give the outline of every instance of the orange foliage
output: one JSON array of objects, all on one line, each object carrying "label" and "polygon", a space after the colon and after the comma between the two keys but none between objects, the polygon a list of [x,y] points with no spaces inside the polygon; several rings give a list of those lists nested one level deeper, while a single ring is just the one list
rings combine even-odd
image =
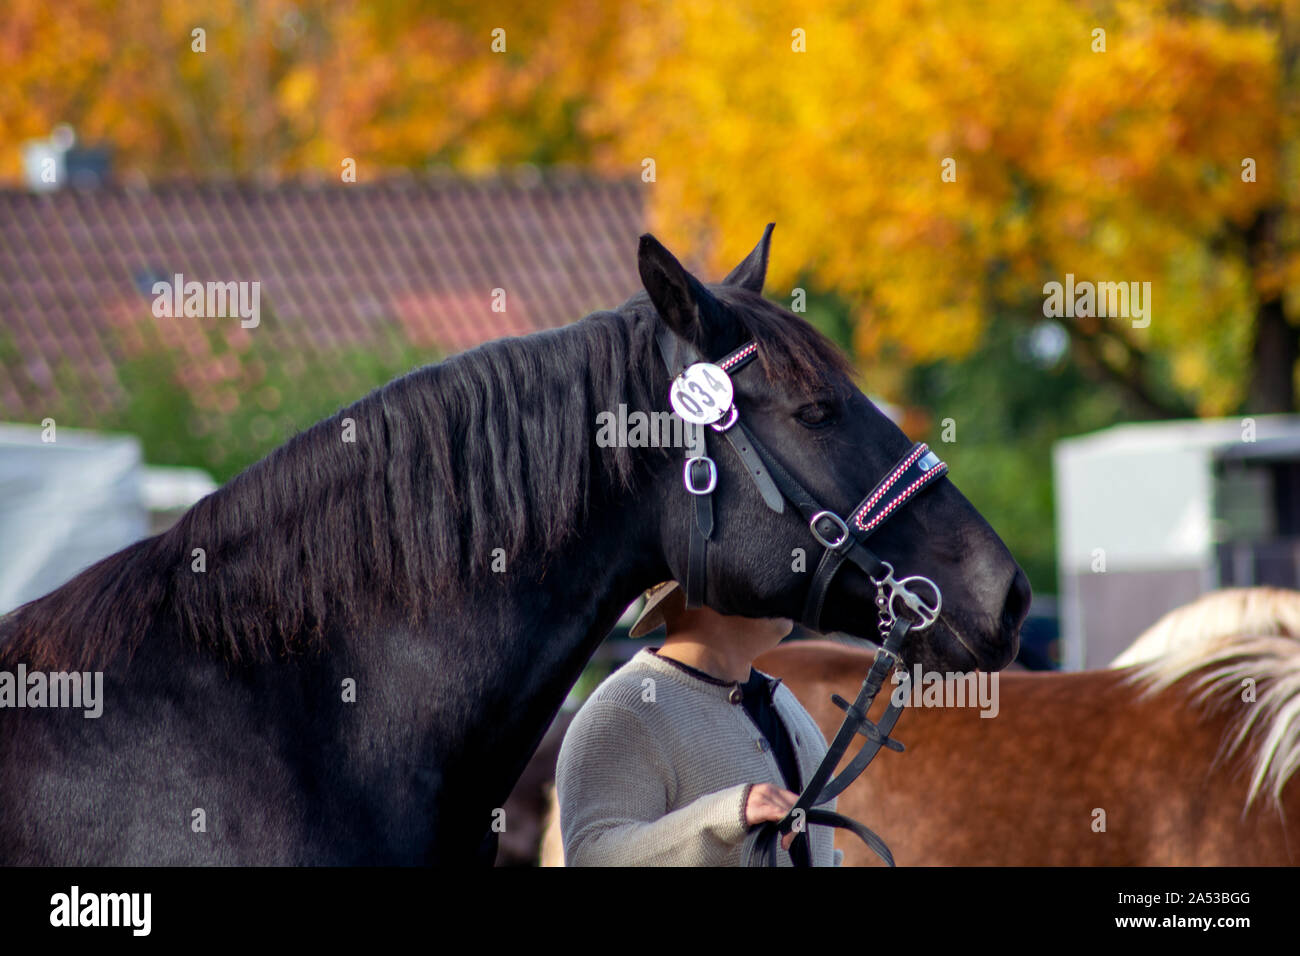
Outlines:
[{"label": "orange foliage", "polygon": [[[431,9],[412,0],[349,0],[163,3],[158,0],[11,0],[0,42],[0,140],[13,144],[69,120],[87,140],[112,142],[122,168],[150,175],[339,175],[342,159],[355,157],[362,179],[390,168],[446,164],[472,173],[519,162],[591,164],[613,175],[640,176],[643,159],[654,159],[657,179],[647,185],[653,225],[676,249],[723,268],[743,255],[767,220],[780,223],[769,290],[783,298],[799,278],[844,295],[856,311],[856,346],[866,359],[888,349],[912,360],[964,354],[994,316],[1042,317],[1043,284],[1071,273],[1081,280],[1152,282],[1154,307],[1149,328],[1107,318],[1075,331],[1107,337],[1098,350],[1122,371],[1135,354],[1165,355],[1175,383],[1202,413],[1223,413],[1239,405],[1249,378],[1254,322],[1261,300],[1296,298],[1297,83],[1294,74],[1297,0],[1210,5],[1062,0],[899,0],[887,3],[702,0],[551,0],[511,5],[449,0]],[[1265,248],[1246,249],[1245,231],[1267,210],[1282,224]],[[0,177],[18,175],[18,155],[0,155]],[[207,53],[191,51],[191,30],[207,30]],[[493,29],[506,30],[506,53],[491,52]],[[1246,159],[1254,160],[1256,182],[1241,178]]]}]

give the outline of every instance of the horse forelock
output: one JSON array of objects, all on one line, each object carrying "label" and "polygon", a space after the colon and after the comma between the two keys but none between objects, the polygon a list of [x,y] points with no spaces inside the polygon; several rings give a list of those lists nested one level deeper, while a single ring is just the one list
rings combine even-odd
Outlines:
[{"label": "horse forelock", "polygon": [[852,367],[843,351],[809,323],[795,316],[757,293],[737,286],[717,286],[713,290],[759,346],[758,359],[768,380],[777,387],[812,390],[824,384],[832,384],[837,376],[848,378],[852,376]]},{"label": "horse forelock", "polygon": [[[709,287],[710,291],[736,321],[743,333],[742,339],[732,344],[737,346],[751,340],[758,345],[757,361],[766,379],[776,387],[806,392],[835,383],[837,378],[851,378],[854,370],[844,352],[811,324],[761,295],[743,287],[717,284]],[[658,321],[654,308],[645,292],[639,292],[619,308],[620,313],[631,318],[640,326],[653,329]],[[715,353],[704,358],[716,361],[725,356]],[[655,355],[651,362],[657,370],[663,367]]]}]

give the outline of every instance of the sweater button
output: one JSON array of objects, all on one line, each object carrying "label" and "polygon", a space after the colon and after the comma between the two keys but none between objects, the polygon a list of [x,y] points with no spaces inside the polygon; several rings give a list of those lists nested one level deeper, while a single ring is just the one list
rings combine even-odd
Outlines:
[{"label": "sweater button", "polygon": [[729,701],[733,704],[741,704],[743,697],[743,693],[740,687],[738,686],[733,688],[729,695]]}]

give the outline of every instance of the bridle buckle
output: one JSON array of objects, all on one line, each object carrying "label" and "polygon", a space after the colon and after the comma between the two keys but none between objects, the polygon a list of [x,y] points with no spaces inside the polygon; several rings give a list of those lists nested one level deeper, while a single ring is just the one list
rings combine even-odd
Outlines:
[{"label": "bridle buckle", "polygon": [[891,669],[902,669],[904,674],[906,674],[905,662],[900,653],[887,646],[882,642],[875,648],[877,657],[884,657],[888,663]]},{"label": "bridle buckle", "polygon": [[739,418],[738,407],[733,403],[723,419],[717,422],[711,423],[710,427],[720,433],[726,432],[730,428],[735,425]]},{"label": "bridle buckle", "polygon": [[[683,471],[683,479],[686,490],[692,494],[698,496],[710,494],[715,490],[718,476],[716,462],[705,454],[686,459]],[[698,461],[705,464],[707,468],[707,476],[704,488],[697,487],[693,479],[693,467]]]},{"label": "bridle buckle", "polygon": [[[845,521],[832,511],[824,510],[813,515],[809,523],[810,532],[821,545],[831,550],[839,550],[850,538],[850,531]],[[835,524],[838,537],[833,541],[826,538],[821,532],[817,525],[825,518],[830,520]]]}]

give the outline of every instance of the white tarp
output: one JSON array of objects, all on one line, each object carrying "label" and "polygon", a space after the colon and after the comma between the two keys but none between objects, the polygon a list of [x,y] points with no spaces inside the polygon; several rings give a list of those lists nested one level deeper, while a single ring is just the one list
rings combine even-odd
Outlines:
[{"label": "white tarp", "polygon": [[52,443],[43,441],[41,427],[0,424],[0,614],[53,590],[90,564],[147,535],[150,523],[142,493],[144,471],[139,441],[132,436],[99,434],[58,427]]},{"label": "white tarp", "polygon": [[1213,560],[1215,460],[1227,450],[1239,452],[1300,434],[1300,417],[1279,415],[1250,418],[1254,430],[1247,432],[1241,418],[1126,424],[1057,442],[1054,449],[1054,481],[1058,536],[1058,562],[1062,573],[1089,573],[1099,550],[1104,550],[1107,570],[1159,570],[1207,568]]}]

